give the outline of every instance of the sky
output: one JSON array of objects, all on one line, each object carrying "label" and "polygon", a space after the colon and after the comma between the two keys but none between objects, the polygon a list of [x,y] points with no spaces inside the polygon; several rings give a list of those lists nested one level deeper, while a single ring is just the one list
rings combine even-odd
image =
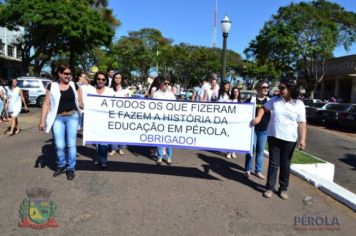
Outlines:
[{"label": "sky", "polygon": [[[154,28],[160,30],[164,37],[172,39],[174,44],[183,43],[187,43],[191,45],[212,47],[213,41],[213,26],[214,18],[215,0],[109,0],[109,8],[113,9],[114,16],[121,21],[121,25],[117,28],[115,38],[117,40],[122,36],[127,36],[129,31],[135,31],[145,28]],[[290,0],[218,0],[217,31],[217,47],[222,47],[222,35],[220,22],[226,14],[232,22],[227,44],[227,48],[240,54],[244,57],[243,50],[249,46],[249,42],[257,37],[265,22],[269,20],[273,14],[276,14],[279,7],[289,5],[292,1]],[[348,11],[356,12],[356,0],[333,0],[332,2],[337,3],[343,7]],[[334,50],[334,56],[338,57],[347,55],[356,54],[356,44],[347,52],[341,47]],[[301,1],[293,1],[295,3]]]}]

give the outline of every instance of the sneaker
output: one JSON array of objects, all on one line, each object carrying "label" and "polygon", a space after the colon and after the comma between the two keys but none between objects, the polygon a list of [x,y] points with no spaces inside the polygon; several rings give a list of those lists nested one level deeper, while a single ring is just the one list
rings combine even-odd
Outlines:
[{"label": "sneaker", "polygon": [[94,160],[94,165],[98,166],[99,164],[100,166],[100,161],[96,160],[95,162]]},{"label": "sneaker", "polygon": [[232,158],[237,158],[237,157],[235,152],[232,152]]},{"label": "sneaker", "polygon": [[160,157],[158,160],[157,158],[156,164],[159,166],[163,165],[162,164],[162,159]]},{"label": "sneaker", "polygon": [[109,157],[110,156],[112,156],[116,153],[113,149],[111,152],[108,152]]},{"label": "sneaker", "polygon": [[259,172],[255,174],[256,176],[257,177],[264,180],[265,178],[265,176],[261,173]]},{"label": "sneaker", "polygon": [[267,198],[271,198],[273,194],[273,191],[272,190],[268,190],[264,192],[263,195],[263,196]]},{"label": "sneaker", "polygon": [[172,165],[172,160],[170,159],[167,160],[167,165],[170,165],[168,166]]},{"label": "sneaker", "polygon": [[287,191],[280,191],[279,195],[282,199],[287,200],[288,198],[288,196]]},{"label": "sneaker", "polygon": [[75,170],[67,170],[66,175],[67,175],[67,179],[69,180],[73,180],[75,176],[74,171]]},{"label": "sneaker", "polygon": [[101,168],[105,169],[106,167],[107,169],[107,163],[101,163]]},{"label": "sneaker", "polygon": [[249,178],[251,174],[251,172],[250,171],[246,171],[245,174],[246,177]]},{"label": "sneaker", "polygon": [[226,158],[230,159],[231,157],[231,153],[227,153]]},{"label": "sneaker", "polygon": [[62,175],[64,173],[65,173],[66,168],[64,167],[58,167],[54,173],[53,172],[53,177],[56,177]]},{"label": "sneaker", "polygon": [[124,151],[121,149],[119,149],[119,153],[120,155],[124,155]]}]

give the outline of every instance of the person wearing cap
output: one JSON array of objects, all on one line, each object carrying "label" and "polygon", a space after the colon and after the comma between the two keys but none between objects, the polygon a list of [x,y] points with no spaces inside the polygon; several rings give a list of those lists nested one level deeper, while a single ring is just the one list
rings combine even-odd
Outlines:
[{"label": "person wearing cap", "polygon": [[299,149],[304,150],[306,143],[306,113],[304,104],[298,97],[299,95],[296,81],[288,78],[281,79],[278,87],[280,92],[279,96],[272,97],[269,101],[264,104],[263,108],[259,109],[256,117],[251,122],[252,125],[256,125],[260,123],[263,116],[267,111],[271,111],[271,117],[267,129],[269,156],[269,163],[267,177],[266,190],[263,195],[265,198],[272,198],[275,188],[278,171],[280,168],[279,177],[279,188],[278,193],[281,199],[288,199],[287,188],[288,190],[290,175],[290,166],[293,153],[298,141],[299,141]]}]

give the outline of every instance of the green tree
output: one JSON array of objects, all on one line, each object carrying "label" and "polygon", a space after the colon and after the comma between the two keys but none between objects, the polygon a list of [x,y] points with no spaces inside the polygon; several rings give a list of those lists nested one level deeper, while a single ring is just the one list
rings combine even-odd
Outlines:
[{"label": "green tree", "polygon": [[298,71],[304,82],[306,89],[312,97],[317,86],[322,80],[325,74],[325,59],[332,56],[332,53],[336,47],[342,45],[347,51],[356,39],[356,14],[353,12],[349,12],[339,5],[323,0],[312,1],[307,3],[303,2],[296,4],[293,3],[286,7],[282,7],[278,10],[277,14],[272,16],[272,19],[265,23],[263,28],[257,37],[253,40],[245,51],[248,58],[255,59],[258,65],[265,65],[272,66],[275,71],[291,75],[296,75]]},{"label": "green tree", "polygon": [[[68,1],[54,0],[50,1],[44,0],[9,0],[4,3],[0,13],[0,24],[11,29],[16,29],[20,26],[24,27],[25,31],[23,39],[19,42],[22,46],[24,52],[23,57],[24,67],[27,67],[33,60],[35,64],[35,73],[38,74],[44,65],[49,62],[51,58],[64,52],[68,52],[70,65],[75,69],[75,63],[76,55],[81,55],[89,51],[96,46],[108,46],[111,42],[115,27],[120,24],[112,15],[111,10],[105,8],[106,1],[90,1],[86,0]],[[34,55],[29,54],[32,47],[34,50]]]}]

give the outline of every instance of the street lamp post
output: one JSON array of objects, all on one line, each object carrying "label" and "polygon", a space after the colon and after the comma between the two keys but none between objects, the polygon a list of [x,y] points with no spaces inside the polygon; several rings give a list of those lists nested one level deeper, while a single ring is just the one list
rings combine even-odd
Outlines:
[{"label": "street lamp post", "polygon": [[231,22],[228,17],[229,16],[225,16],[221,22],[222,29],[223,35],[223,43],[222,60],[222,66],[221,79],[221,83],[222,85],[224,78],[225,80],[226,72],[226,55],[227,39],[229,31],[231,26]]}]

